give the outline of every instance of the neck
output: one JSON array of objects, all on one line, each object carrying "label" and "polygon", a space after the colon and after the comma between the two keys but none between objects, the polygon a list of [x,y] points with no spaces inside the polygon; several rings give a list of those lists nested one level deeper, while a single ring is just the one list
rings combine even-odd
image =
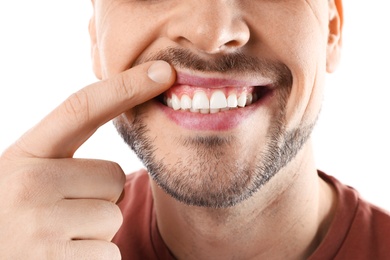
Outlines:
[{"label": "neck", "polygon": [[[154,195],[158,227],[163,239],[168,247],[177,259],[291,259],[300,259],[307,258],[319,244],[327,230],[332,216],[332,203],[334,196],[332,189],[319,178],[312,159],[310,145],[307,145],[300,153],[294,162],[274,176],[267,185],[249,199],[231,208],[215,209],[190,206],[180,203],[165,193],[152,181],[152,188]],[[298,164],[297,161],[304,162]]]}]

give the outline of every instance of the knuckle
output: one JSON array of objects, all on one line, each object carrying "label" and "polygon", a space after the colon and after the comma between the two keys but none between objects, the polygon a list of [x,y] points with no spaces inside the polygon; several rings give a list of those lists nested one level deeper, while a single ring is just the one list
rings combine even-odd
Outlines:
[{"label": "knuckle", "polygon": [[124,98],[125,99],[131,99],[135,94],[135,87],[138,85],[134,82],[135,80],[134,79],[122,73],[123,74],[119,74],[115,79],[113,83],[114,85],[114,89],[116,90],[116,94],[119,96]]},{"label": "knuckle", "polygon": [[89,97],[87,93],[87,92],[83,90],[83,89],[79,91],[72,94],[68,99],[64,101],[63,110],[62,112],[68,117],[65,118],[75,118],[77,122],[84,122],[89,119],[90,114],[89,111]]},{"label": "knuckle", "polygon": [[41,197],[47,198],[51,188],[54,186],[55,181],[58,177],[54,170],[49,172],[44,164],[40,164],[38,165],[33,165],[25,166],[25,168],[18,177],[20,184],[19,194],[24,198],[28,199],[28,198],[32,199],[33,198],[37,199]]},{"label": "knuckle", "polygon": [[109,181],[110,182],[106,184],[111,184],[115,195],[113,201],[117,200],[121,194],[126,180],[126,177],[122,169],[119,164],[118,164],[114,162],[106,161],[103,163],[104,171],[107,176]]},{"label": "knuckle", "polygon": [[115,177],[119,174],[118,173],[122,171],[121,168],[118,163],[110,161],[103,161],[104,166],[106,171],[113,175],[113,177]]},{"label": "knuckle", "polygon": [[60,173],[50,168],[47,164],[41,161],[46,159],[31,159],[27,159],[24,161],[19,161],[18,165],[12,170],[12,174],[8,175],[4,182],[7,188],[7,193],[11,201],[17,205],[38,205],[46,203],[50,200],[54,200],[57,198],[61,197],[57,185]]},{"label": "knuckle", "polygon": [[111,178],[120,184],[124,184],[125,178],[124,173],[122,169],[118,163],[109,161],[107,161],[104,163],[105,171],[108,173],[110,177]]},{"label": "knuckle", "polygon": [[34,177],[36,173],[33,169],[28,171],[18,172],[13,172],[13,175],[7,176],[7,178],[2,178],[0,181],[0,194],[1,198],[0,203],[0,208],[7,209],[8,214],[14,214],[13,212],[23,211],[28,214],[32,213],[32,209],[38,207],[44,203],[48,189],[45,185],[41,185]]},{"label": "knuckle", "polygon": [[116,233],[122,225],[123,223],[123,215],[119,207],[115,204],[114,203],[115,207],[115,220],[117,220],[113,223],[116,223],[115,232]]},{"label": "knuckle", "polygon": [[116,204],[110,202],[102,204],[101,210],[102,214],[101,215],[110,226],[113,233],[115,234],[123,223],[123,217],[122,213],[120,209]]},{"label": "knuckle", "polygon": [[67,253],[73,257],[68,257],[65,259],[75,259],[98,260],[119,260],[121,259],[121,255],[119,249],[116,245],[111,242],[104,242],[100,241],[96,243],[87,243],[87,245],[83,247],[78,248],[75,252]]},{"label": "knuckle", "polygon": [[99,232],[100,234],[101,239],[103,239],[107,241],[111,241],[114,236],[117,232],[121,226],[123,222],[123,217],[121,212],[119,208],[116,204],[109,202],[105,201],[104,203],[99,203],[99,204],[96,209],[95,207],[96,212],[98,212],[98,217],[96,220],[96,224],[98,224],[101,228]]},{"label": "knuckle", "polygon": [[36,167],[33,166],[29,167],[25,166],[18,170],[20,171],[13,176],[13,180],[10,184],[10,190],[12,190],[15,196],[17,202],[23,203],[24,202],[29,202],[38,200],[40,194],[45,193],[44,189],[45,185],[42,185],[43,180],[42,179],[42,171]]},{"label": "knuckle", "polygon": [[105,257],[102,259],[118,260],[122,259],[120,251],[118,247],[118,246],[111,242],[107,244],[107,248],[106,252],[107,252]]}]

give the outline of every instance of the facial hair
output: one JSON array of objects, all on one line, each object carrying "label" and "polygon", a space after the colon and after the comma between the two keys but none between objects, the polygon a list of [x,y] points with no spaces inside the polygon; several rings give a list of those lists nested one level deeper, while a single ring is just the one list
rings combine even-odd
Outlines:
[{"label": "facial hair", "polygon": [[126,124],[119,118],[114,121],[115,126],[122,137],[144,164],[153,180],[167,193],[179,201],[188,205],[215,208],[224,208],[233,206],[249,198],[263,186],[295,157],[309,137],[315,124],[301,125],[291,130],[286,130],[286,106],[292,85],[292,75],[289,69],[283,64],[264,59],[250,57],[240,53],[227,54],[214,59],[205,61],[188,50],[173,48],[168,48],[153,55],[137,61],[134,65],[151,60],[164,60],[176,67],[190,69],[194,71],[247,74],[256,74],[273,79],[277,86],[276,97],[278,104],[278,108],[272,116],[273,119],[267,133],[265,146],[259,148],[253,159],[240,158],[240,154],[234,152],[237,147],[241,147],[240,140],[233,135],[200,135],[193,137],[177,137],[175,143],[188,150],[188,154],[183,154],[173,163],[167,163],[163,155],[157,156],[159,149],[153,141],[155,137],[145,122],[147,116],[140,107],[134,108],[134,117],[131,124]]}]

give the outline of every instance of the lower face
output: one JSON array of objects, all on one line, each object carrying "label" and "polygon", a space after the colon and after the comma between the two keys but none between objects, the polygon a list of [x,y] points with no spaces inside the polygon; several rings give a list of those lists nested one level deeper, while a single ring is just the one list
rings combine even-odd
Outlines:
[{"label": "lower face", "polygon": [[[154,181],[166,192],[176,199],[188,205],[217,208],[233,206],[253,195],[294,158],[310,135],[315,121],[287,130],[287,104],[292,88],[292,73],[283,63],[232,55],[210,62],[188,54],[184,49],[166,49],[151,57],[138,61],[140,63],[158,58],[175,65],[178,72],[177,83],[171,89],[154,99],[117,118],[114,122],[122,137],[144,163]],[[268,84],[245,87],[221,87],[206,89],[204,87],[188,86],[189,82],[217,82],[221,85],[227,78],[200,78],[191,74],[195,69],[198,73],[208,73],[224,75],[226,70],[232,75],[253,75],[253,78],[260,78]],[[197,101],[199,95],[207,97],[208,107],[201,108],[202,101]],[[222,102],[213,102],[218,96],[223,94]],[[221,108],[212,103],[224,103]],[[229,64],[237,64],[230,68]],[[192,64],[197,63],[196,69]],[[264,67],[268,67],[265,74]]]},{"label": "lower face", "polygon": [[[248,22],[253,25],[252,41],[235,54],[217,55],[201,55],[192,49],[161,35],[165,22],[148,20],[150,29],[148,36],[142,31],[133,30],[131,37],[115,40],[121,33],[120,28],[130,29],[131,25],[125,26],[121,17],[135,17],[134,22],[144,12],[160,12],[158,8],[146,8],[138,13],[131,3],[120,5],[117,9],[113,4],[111,13],[102,14],[100,43],[103,72],[103,78],[109,77],[139,63],[159,59],[168,61],[179,72],[176,85],[160,96],[134,108],[115,119],[114,123],[122,137],[144,163],[154,181],[166,192],[179,201],[189,205],[217,208],[231,207],[250,197],[259,190],[283,168],[290,167],[291,162],[310,136],[319,112],[326,57],[326,14],[318,21],[307,1],[249,2],[252,6],[246,8]],[[257,26],[272,21],[273,26]],[[263,13],[259,17],[251,14],[253,8],[255,13]],[[322,2],[322,8],[328,4]],[[107,2],[101,1],[102,6]]]}]

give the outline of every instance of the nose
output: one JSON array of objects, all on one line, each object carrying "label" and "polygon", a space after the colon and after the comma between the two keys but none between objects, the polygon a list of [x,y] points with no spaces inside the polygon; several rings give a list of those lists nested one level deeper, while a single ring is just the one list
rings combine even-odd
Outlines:
[{"label": "nose", "polygon": [[167,30],[169,38],[183,47],[196,49],[201,52],[211,54],[231,52],[244,46],[249,41],[250,35],[250,31],[240,12],[239,7],[235,6],[234,1],[208,0],[196,0],[192,1],[183,1],[179,8],[175,8],[175,14],[172,16]]}]

